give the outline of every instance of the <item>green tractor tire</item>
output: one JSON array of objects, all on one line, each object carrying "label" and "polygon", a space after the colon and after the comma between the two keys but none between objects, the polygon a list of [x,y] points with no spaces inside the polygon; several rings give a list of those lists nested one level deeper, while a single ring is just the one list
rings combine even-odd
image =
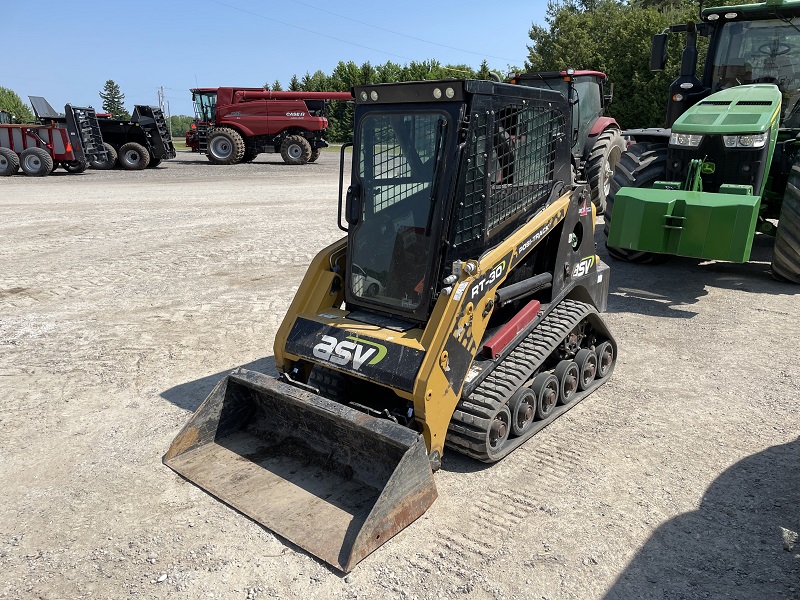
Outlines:
[{"label": "green tractor tire", "polygon": [[[616,166],[609,194],[606,200],[606,209],[604,215],[604,233],[607,241],[612,220],[614,197],[620,188],[625,187],[647,188],[651,187],[655,181],[665,179],[668,149],[666,144],[654,143],[641,143],[630,146],[627,151],[623,152]],[[651,252],[624,249],[610,246],[606,243],[609,255],[617,259],[633,263],[644,264],[656,262],[664,256]]]},{"label": "green tractor tire", "polygon": [[778,280],[800,283],[800,160],[793,165],[784,195],[775,239],[771,269],[772,276]]}]

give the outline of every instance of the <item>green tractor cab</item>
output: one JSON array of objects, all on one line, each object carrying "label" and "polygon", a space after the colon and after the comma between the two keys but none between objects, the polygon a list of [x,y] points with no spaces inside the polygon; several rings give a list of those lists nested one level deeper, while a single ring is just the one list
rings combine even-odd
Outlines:
[{"label": "green tractor cab", "polygon": [[[758,232],[776,236],[771,272],[775,278],[800,283],[800,142],[800,21],[792,23],[800,13],[800,0],[708,9],[702,12],[703,23],[670,27],[688,34],[680,76],[671,87],[666,129],[637,131],[636,142],[621,158],[614,177],[606,215],[607,246],[612,257],[643,263],[663,254],[736,262],[749,261],[754,236]],[[702,80],[695,78],[696,34],[711,36],[710,46]],[[654,37],[652,66],[663,67],[666,34]]]}]

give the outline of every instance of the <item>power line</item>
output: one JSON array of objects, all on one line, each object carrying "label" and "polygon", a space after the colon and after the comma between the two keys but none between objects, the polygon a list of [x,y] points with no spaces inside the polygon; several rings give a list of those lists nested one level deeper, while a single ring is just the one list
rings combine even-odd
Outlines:
[{"label": "power line", "polygon": [[359,24],[368,27],[417,41],[457,51],[476,55],[487,58],[493,58],[514,63],[514,59],[490,55],[464,49],[458,48],[444,44],[427,40],[381,27],[343,15],[296,0],[289,0],[297,4]]},{"label": "power line", "polygon": [[268,20],[279,24],[288,27],[330,39],[341,43],[348,44],[375,52],[397,57],[408,61],[413,60],[404,56],[358,44],[354,42],[338,38],[322,33],[307,29],[288,23],[251,11],[216,0],[208,0],[209,2]]}]

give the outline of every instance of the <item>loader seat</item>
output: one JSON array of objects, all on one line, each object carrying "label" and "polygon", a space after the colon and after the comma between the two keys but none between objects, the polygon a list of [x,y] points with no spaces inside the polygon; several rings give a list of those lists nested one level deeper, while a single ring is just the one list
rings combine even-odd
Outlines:
[{"label": "loader seat", "polygon": [[396,234],[391,263],[389,282],[387,292],[390,297],[397,298],[407,297],[411,291],[415,296],[409,299],[417,303],[417,295],[422,291],[421,286],[424,278],[427,261],[426,257],[427,239],[424,233],[424,228],[418,227],[401,227]]}]

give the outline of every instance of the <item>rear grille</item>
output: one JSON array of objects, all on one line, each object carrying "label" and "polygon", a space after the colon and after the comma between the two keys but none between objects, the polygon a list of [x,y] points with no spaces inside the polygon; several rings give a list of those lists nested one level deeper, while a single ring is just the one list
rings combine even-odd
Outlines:
[{"label": "rear grille", "polygon": [[737,102],[736,106],[768,106],[774,103],[770,101],[750,101],[744,100],[746,101],[741,101]]},{"label": "rear grille", "polygon": [[715,164],[715,173],[702,175],[703,191],[710,192],[718,192],[721,185],[726,184],[751,185],[755,194],[759,193],[764,174],[764,167],[769,144],[760,149],[747,150],[725,148],[721,136],[706,136],[698,149],[670,148],[668,153],[667,170],[667,181],[684,181],[687,174],[689,162],[693,159],[702,159]]}]

